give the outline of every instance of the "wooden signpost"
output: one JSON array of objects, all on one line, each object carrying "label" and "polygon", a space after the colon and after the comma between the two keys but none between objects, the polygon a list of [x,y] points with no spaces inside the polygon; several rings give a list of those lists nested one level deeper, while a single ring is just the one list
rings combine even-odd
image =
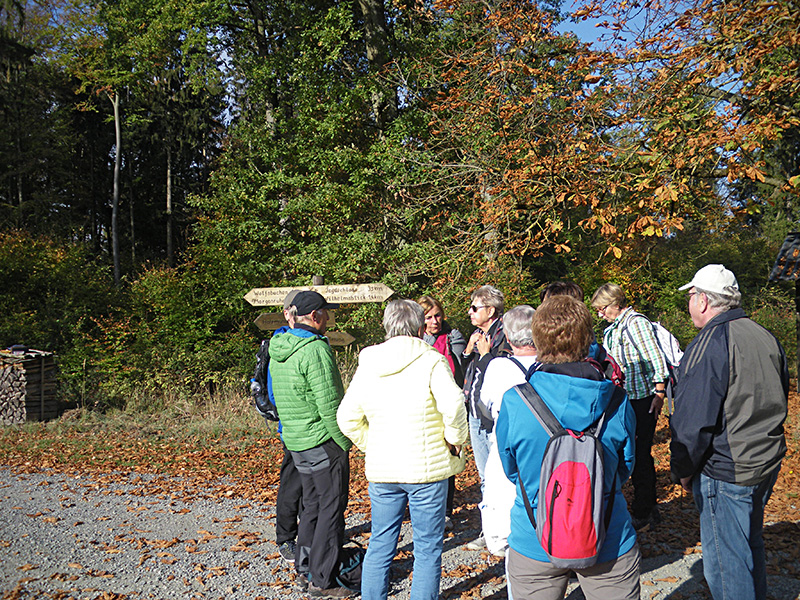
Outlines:
[{"label": "wooden signpost", "polygon": [[[286,295],[293,290],[301,291],[314,290],[323,295],[328,302],[338,304],[380,302],[387,300],[395,292],[383,283],[374,283],[370,284],[326,285],[299,286],[295,287],[255,288],[250,290],[243,298],[253,306],[282,306]],[[273,313],[262,313],[255,321],[256,326],[262,330],[275,330],[287,324],[281,311]],[[327,331],[325,335],[332,346],[345,346],[351,344],[356,339],[347,332],[333,331]],[[328,326],[335,325],[333,311],[328,310],[329,316]]]},{"label": "wooden signpost", "polygon": [[388,299],[395,292],[383,283],[373,283],[371,284],[332,285],[321,285],[298,287],[256,288],[250,290],[243,298],[253,306],[281,306],[287,294],[293,290],[303,291],[314,290],[323,295],[328,302],[335,303],[359,303],[382,302]]},{"label": "wooden signpost", "polygon": [[[262,330],[276,330],[288,324],[283,315],[283,311],[279,312],[261,313],[254,322],[257,327]],[[328,322],[328,326],[330,327],[335,325],[335,311],[331,310],[328,310],[329,319]]]},{"label": "wooden signpost", "polygon": [[333,346],[346,346],[352,343],[355,339],[352,335],[346,332],[340,331],[326,331],[325,335],[328,339],[329,343]]}]

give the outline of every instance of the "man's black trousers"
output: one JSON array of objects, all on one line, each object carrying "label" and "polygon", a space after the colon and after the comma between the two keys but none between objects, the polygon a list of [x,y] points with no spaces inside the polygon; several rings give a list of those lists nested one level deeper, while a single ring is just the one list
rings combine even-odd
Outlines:
[{"label": "man's black trousers", "polygon": [[307,574],[314,586],[325,589],[337,586],[334,581],[345,530],[344,513],[348,502],[349,480],[349,454],[334,441],[330,439],[317,447],[299,452],[292,451],[292,458],[302,480],[303,509],[299,522],[295,566],[299,574]]}]

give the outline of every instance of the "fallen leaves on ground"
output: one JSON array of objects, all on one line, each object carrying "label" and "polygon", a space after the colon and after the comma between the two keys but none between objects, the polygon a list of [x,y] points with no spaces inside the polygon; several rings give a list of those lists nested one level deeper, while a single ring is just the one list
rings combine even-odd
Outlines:
[{"label": "fallen leaves on ground", "polygon": [[[239,431],[222,431],[211,444],[208,439],[176,438],[165,444],[169,431],[156,438],[143,437],[135,431],[116,432],[113,436],[42,424],[19,429],[8,427],[0,429],[0,464],[11,466],[18,474],[53,470],[84,479],[100,493],[109,493],[110,484],[123,482],[136,487],[125,492],[132,496],[150,497],[190,503],[195,498],[241,498],[243,507],[252,502],[262,506],[274,506],[283,448],[279,437],[268,431],[248,436]],[[800,578],[800,498],[800,425],[800,396],[792,391],[789,401],[789,417],[785,425],[788,451],[766,512],[764,533],[769,572]],[[699,553],[699,523],[692,497],[669,480],[669,434],[666,418],[661,418],[652,453],[656,461],[658,494],[663,524],[652,531],[640,532],[639,542],[645,557],[679,553]],[[457,479],[456,511],[459,517],[476,526],[480,485],[474,463],[469,460],[468,467]],[[354,449],[351,453],[351,475],[349,511],[369,514],[369,501],[362,454]],[[201,529],[199,540],[138,540],[145,548],[139,564],[153,557],[146,550],[165,550],[177,544],[185,544],[188,551],[202,553],[198,546],[215,536]],[[250,533],[229,529],[223,534],[236,539],[230,550],[243,550],[257,541]],[[47,511],[27,514],[50,523],[58,521]],[[450,595],[466,592],[475,581],[468,580]],[[481,575],[487,580],[497,576],[491,567]],[[113,577],[109,572],[92,572],[95,577]],[[184,515],[192,509],[182,507],[171,512]],[[157,560],[168,561],[171,557],[158,553]],[[36,565],[23,565],[20,570],[34,570]],[[629,483],[625,489],[626,495],[631,492]],[[239,519],[226,519],[232,525]],[[247,568],[244,560],[239,568]],[[132,511],[147,509],[131,507]],[[120,600],[123,596],[108,596]]]}]

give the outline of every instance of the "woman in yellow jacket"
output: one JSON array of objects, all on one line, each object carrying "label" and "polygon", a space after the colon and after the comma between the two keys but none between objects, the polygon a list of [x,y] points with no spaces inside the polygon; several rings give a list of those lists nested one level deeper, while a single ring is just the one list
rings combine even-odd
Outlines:
[{"label": "woman in yellow jacket", "polygon": [[391,563],[395,555],[403,518],[407,505],[410,511],[413,531],[414,563],[410,600],[436,600],[439,595],[448,478],[463,470],[465,463],[461,447],[468,438],[468,429],[463,395],[444,356],[421,340],[425,319],[423,308],[411,300],[394,300],[387,305],[383,320],[387,342],[363,349],[360,354],[358,367],[337,413],[337,420],[340,430],[365,453],[365,467],[371,501],[372,531],[362,572],[361,594],[364,600],[387,599]]}]

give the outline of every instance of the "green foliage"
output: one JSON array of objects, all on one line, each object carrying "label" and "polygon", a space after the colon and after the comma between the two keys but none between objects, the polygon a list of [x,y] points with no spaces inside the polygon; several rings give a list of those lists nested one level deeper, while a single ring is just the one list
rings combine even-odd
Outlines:
[{"label": "green foliage", "polygon": [[[581,283],[588,297],[605,280],[622,284],[635,308],[664,323],[685,344],[696,335],[679,288],[704,264],[719,261],[737,273],[747,309],[794,353],[791,289],[765,283],[783,234],[795,227],[796,189],[782,184],[797,178],[796,84],[789,74],[798,54],[792,33],[763,6],[706,4],[691,17],[699,23],[765,22],[764,30],[743,26],[689,48],[694,32],[687,29],[686,63],[666,45],[624,54],[602,53],[556,29],[560,3],[445,1],[431,3],[313,0],[235,4],[219,0],[189,3],[172,0],[56,0],[51,16],[29,2],[0,22],[0,231],[0,339],[58,351],[65,399],[91,406],[160,409],[213,402],[220,389],[242,392],[261,333],[251,324],[261,309],[247,305],[242,297],[252,287],[308,285],[316,274],[330,284],[383,281],[404,298],[429,293],[443,301],[450,323],[469,335],[469,292],[487,282],[505,291],[507,306],[537,303],[541,286],[558,278]],[[112,158],[116,150],[106,93],[123,100],[119,224],[124,273],[121,288],[110,290]],[[341,307],[335,327],[357,336],[354,348],[336,350],[346,378],[354,371],[358,347],[382,341],[380,303]],[[747,50],[748,85],[722,97],[712,89],[729,70],[723,55]],[[781,48],[749,52],[749,36],[764,49],[774,29]],[[653,48],[670,68],[650,71]],[[739,125],[724,120],[729,108],[746,116]],[[707,47],[715,68],[702,67]]]},{"label": "green foliage", "polygon": [[116,295],[109,287],[107,270],[92,260],[85,245],[64,245],[43,237],[34,237],[24,232],[0,232],[0,313],[0,347],[21,343],[33,348],[60,353],[67,352],[72,346],[91,326],[89,322],[90,317],[106,314],[109,307],[115,301]]},{"label": "green foliage", "polygon": [[[213,295],[215,284],[206,273],[187,268],[179,270],[151,267],[137,280],[130,284],[126,305],[105,318],[95,320],[96,328],[81,339],[67,373],[73,395],[82,394],[81,402],[105,405],[124,406],[129,399],[144,395],[152,400],[159,398],[187,399],[195,395],[211,394],[218,386],[244,384],[246,372],[251,369],[255,349],[248,325],[239,309]],[[82,396],[88,388],[89,397]]]}]

